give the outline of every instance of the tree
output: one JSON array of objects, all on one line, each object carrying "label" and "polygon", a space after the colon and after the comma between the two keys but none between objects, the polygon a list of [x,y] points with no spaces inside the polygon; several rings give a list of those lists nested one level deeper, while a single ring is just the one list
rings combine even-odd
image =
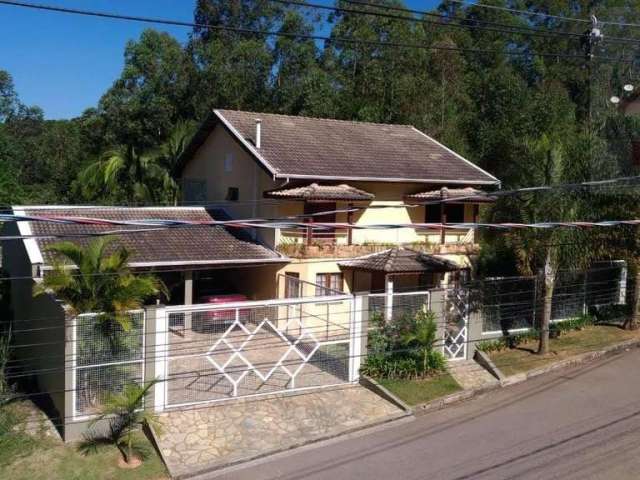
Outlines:
[{"label": "tree", "polygon": [[402,342],[407,346],[415,348],[422,359],[422,372],[423,374],[429,371],[430,357],[433,351],[433,347],[436,341],[437,331],[437,326],[434,312],[429,310],[427,313],[419,312],[416,316],[414,326],[410,331],[403,334],[402,338]]},{"label": "tree", "polygon": [[[543,310],[540,322],[539,354],[546,354],[548,350],[553,297],[558,271],[562,269],[583,269],[600,255],[594,247],[589,232],[556,228],[546,229],[516,229],[508,231],[505,235],[506,242],[515,253],[520,272],[527,275],[533,275],[542,272],[543,286]],[[600,156],[589,157],[588,152],[595,148],[588,135],[575,135],[573,141],[562,143],[561,137],[552,138],[545,135],[538,140],[529,140],[524,144],[525,152],[519,165],[522,170],[522,177],[535,185],[553,186],[562,183],[580,182],[609,176],[605,160]],[[500,201],[494,208],[494,220],[524,223],[583,220],[593,214],[593,205],[587,193],[579,191],[548,191]]]},{"label": "tree", "polygon": [[99,160],[87,166],[78,176],[78,182],[83,195],[87,200],[102,199],[108,199],[115,202],[122,201],[140,204],[171,201],[175,198],[177,186],[171,175],[170,170],[162,164],[161,156],[154,153],[141,153],[133,146],[124,146],[117,149],[109,150],[103,154]]},{"label": "tree", "polygon": [[46,274],[41,282],[34,287],[34,296],[51,292],[64,301],[70,308],[73,315],[85,313],[96,313],[98,322],[104,332],[113,337],[115,332],[131,330],[131,321],[128,311],[141,308],[145,300],[161,294],[168,296],[167,289],[159,279],[152,275],[141,275],[132,273],[128,265],[129,253],[124,247],[114,248],[112,237],[100,237],[84,245],[68,242],[62,242],[52,245],[48,248],[59,257],[54,264],[53,270]]},{"label": "tree", "polygon": [[136,441],[136,433],[143,427],[153,428],[157,431],[161,426],[158,416],[151,410],[144,408],[144,402],[150,391],[157,382],[151,381],[141,385],[133,383],[126,384],[121,392],[108,395],[101,409],[100,414],[91,422],[90,426],[95,428],[97,424],[107,422],[106,433],[92,433],[86,436],[79,446],[80,451],[86,454],[95,453],[101,445],[113,445],[119,450],[125,463],[130,467],[139,465],[147,452]]},{"label": "tree", "polygon": [[113,85],[100,99],[97,112],[101,119],[102,136],[106,145],[123,145],[140,150],[156,149],[169,135],[178,121],[193,117],[190,82],[192,78],[190,62],[179,42],[168,33],[147,29],[141,35],[138,41],[129,41],[125,47],[123,72]]}]

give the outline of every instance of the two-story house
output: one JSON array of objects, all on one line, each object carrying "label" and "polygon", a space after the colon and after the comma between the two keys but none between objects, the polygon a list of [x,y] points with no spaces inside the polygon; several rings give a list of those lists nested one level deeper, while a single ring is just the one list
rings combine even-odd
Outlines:
[{"label": "two-story house", "polygon": [[[317,286],[342,291],[365,291],[382,290],[390,279],[395,279],[397,289],[440,284],[446,272],[466,267],[477,248],[474,230],[445,225],[477,221],[480,205],[491,200],[486,191],[499,187],[500,180],[410,125],[392,125],[215,109],[192,138],[181,159],[179,173],[182,179],[184,202],[222,206],[234,218],[257,218],[280,219],[281,225],[257,229],[255,234],[263,242],[291,259],[290,263],[278,271],[278,276],[310,282]],[[294,296],[300,293],[285,280],[277,289],[279,296]],[[400,223],[403,228],[383,227]]]}]

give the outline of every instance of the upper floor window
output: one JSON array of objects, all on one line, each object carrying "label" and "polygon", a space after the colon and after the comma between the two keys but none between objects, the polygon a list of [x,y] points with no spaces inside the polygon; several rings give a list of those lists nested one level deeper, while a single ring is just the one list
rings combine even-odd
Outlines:
[{"label": "upper floor window", "polygon": [[185,203],[190,204],[201,202],[206,202],[207,198],[207,187],[206,180],[184,178],[182,184],[183,182],[183,199]]},{"label": "upper floor window", "polygon": [[[445,204],[445,208],[444,212],[446,216],[446,223],[464,223],[464,204]],[[429,204],[425,206],[425,223],[440,223],[441,219],[441,208],[440,204]]]},{"label": "upper floor window", "polygon": [[225,156],[224,161],[224,171],[228,173],[228,172],[232,172],[233,168],[233,154],[228,152]]},{"label": "upper floor window", "polygon": [[226,199],[228,201],[238,201],[239,199],[239,188],[237,187],[228,187]]}]

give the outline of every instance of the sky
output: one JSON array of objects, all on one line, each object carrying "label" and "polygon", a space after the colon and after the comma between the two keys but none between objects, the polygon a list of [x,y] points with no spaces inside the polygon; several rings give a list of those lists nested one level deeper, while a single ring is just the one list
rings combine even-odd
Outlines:
[{"label": "sky", "polygon": [[[0,5],[0,68],[10,73],[21,101],[28,105],[38,105],[44,110],[46,119],[63,119],[78,116],[87,108],[95,106],[101,96],[119,76],[123,65],[123,52],[127,40],[137,39],[143,30],[151,27],[170,33],[183,43],[187,41],[190,29],[186,27],[174,27],[39,11],[12,6]],[[106,11],[134,15],[168,18],[189,22],[193,20],[194,0],[39,0],[32,2],[65,7]],[[406,6],[416,9],[430,9],[439,2],[435,0],[408,0]],[[332,0],[316,0],[320,3],[332,4]]]}]

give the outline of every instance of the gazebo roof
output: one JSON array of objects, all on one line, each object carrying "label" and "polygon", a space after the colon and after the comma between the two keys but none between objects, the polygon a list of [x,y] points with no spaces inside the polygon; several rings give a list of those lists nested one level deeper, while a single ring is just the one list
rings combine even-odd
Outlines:
[{"label": "gazebo roof", "polygon": [[338,262],[338,265],[342,268],[346,268],[381,272],[389,274],[398,273],[415,273],[456,271],[462,268],[455,262],[414,250],[401,247],[395,247],[390,249],[364,256]]},{"label": "gazebo roof", "polygon": [[453,203],[490,203],[496,201],[496,197],[491,195],[486,192],[471,187],[463,188],[450,188],[444,187],[438,190],[427,191],[405,196],[405,200],[411,203],[420,203],[439,200],[449,200]]},{"label": "gazebo roof", "polygon": [[316,201],[369,201],[373,199],[374,195],[370,193],[356,188],[347,184],[331,185],[320,185],[316,182],[308,185],[283,189],[272,190],[264,193],[265,197],[295,200]]}]

